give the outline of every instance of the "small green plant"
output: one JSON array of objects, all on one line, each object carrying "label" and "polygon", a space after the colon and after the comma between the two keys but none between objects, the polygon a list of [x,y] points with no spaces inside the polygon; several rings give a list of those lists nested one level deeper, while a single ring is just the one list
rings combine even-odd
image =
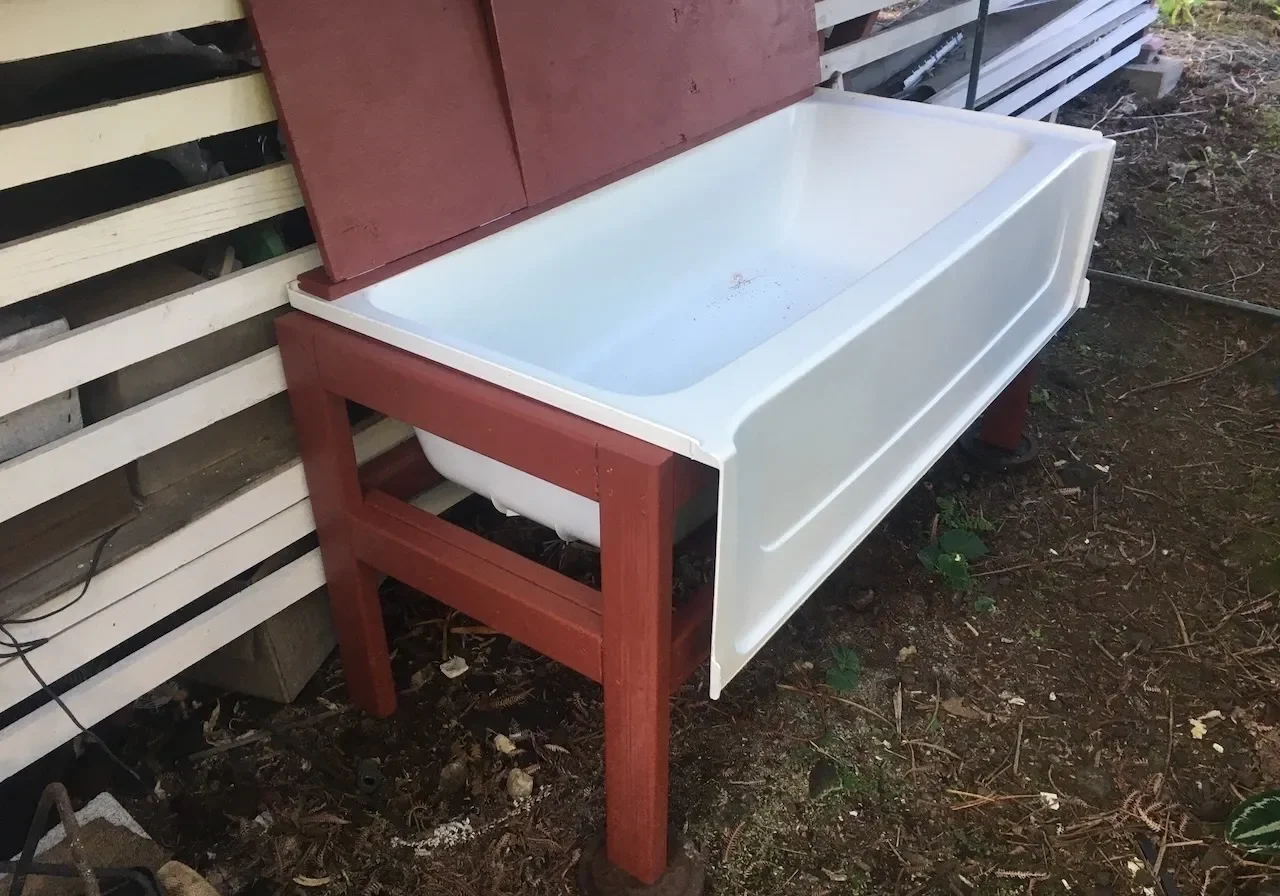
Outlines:
[{"label": "small green plant", "polygon": [[927,569],[936,574],[954,591],[967,592],[972,590],[974,583],[971,561],[987,554],[989,550],[977,533],[994,530],[994,525],[980,515],[971,514],[953,497],[938,498],[939,520],[942,530],[936,539],[923,547],[918,553],[918,558]]},{"label": "small green plant", "polygon": [[1051,413],[1056,412],[1057,408],[1057,401],[1049,390],[1043,387],[1037,387],[1032,390],[1030,398],[1031,405],[1043,408]]},{"label": "small green plant", "polygon": [[937,538],[918,551],[918,558],[927,569],[936,574],[953,590],[963,592],[972,590],[974,583],[971,561],[987,554],[989,550],[977,533],[995,530],[995,526],[980,514],[971,514],[955,497],[940,497],[937,501],[939,523],[941,531]]},{"label": "small green plant", "polygon": [[996,612],[996,603],[990,596],[984,595],[980,595],[974,599],[974,611],[981,614],[989,614]]},{"label": "small green plant", "polygon": [[970,514],[964,506],[954,497],[939,497],[937,501],[940,525],[945,529],[958,529],[976,533],[995,530],[995,525],[986,519],[980,514]]},{"label": "small green plant", "polygon": [[1229,843],[1249,853],[1267,855],[1280,854],[1280,790],[1272,790],[1257,794],[1245,800],[1234,810],[1228,819],[1226,829],[1226,838]]},{"label": "small green plant", "polygon": [[826,684],[837,692],[842,693],[852,691],[857,685],[861,677],[862,667],[860,659],[853,649],[845,647],[836,647],[832,649],[833,663],[827,668],[826,677]]}]

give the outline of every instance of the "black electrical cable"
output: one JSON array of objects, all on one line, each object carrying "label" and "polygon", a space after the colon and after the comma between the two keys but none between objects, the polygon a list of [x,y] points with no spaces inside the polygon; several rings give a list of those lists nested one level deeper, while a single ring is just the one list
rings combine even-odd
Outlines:
[{"label": "black electrical cable", "polygon": [[0,632],[14,649],[14,654],[25,666],[44,692],[64,713],[83,735],[98,745],[113,762],[141,784],[142,778],[134,769],[117,756],[97,734],[91,731],[82,724],[63,700],[41,676],[27,656],[30,650],[24,647],[8,630],[4,624],[0,622]]},{"label": "black electrical cable", "polygon": [[[25,624],[47,620],[73,607],[85,596],[92,580],[96,573],[107,544],[124,524],[120,524],[102,535],[95,549],[80,591],[73,599],[66,604],[46,613],[32,617],[0,619],[0,625]],[[18,643],[23,650],[32,650],[48,642],[47,637]],[[13,658],[19,655],[15,651],[0,652],[0,660]]]},{"label": "black electrical cable", "polygon": [[13,650],[0,653],[0,660],[16,657],[21,661],[46,696],[57,705],[82,734],[98,745],[113,762],[141,784],[142,778],[134,769],[117,756],[97,734],[89,730],[81,723],[58,693],[46,682],[26,655],[38,647],[48,643],[48,637],[25,642],[17,639],[6,626],[43,621],[64,612],[76,604],[85,596],[96,573],[107,544],[122,526],[117,526],[102,535],[95,549],[80,591],[70,602],[52,611],[31,617],[0,620],[0,632]]}]

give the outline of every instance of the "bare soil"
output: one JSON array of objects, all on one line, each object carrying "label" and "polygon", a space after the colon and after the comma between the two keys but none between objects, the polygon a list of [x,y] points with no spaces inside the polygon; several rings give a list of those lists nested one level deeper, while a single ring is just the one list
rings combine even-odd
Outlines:
[{"label": "bare soil", "polygon": [[[1031,423],[1042,448],[1037,464],[1016,475],[976,475],[947,457],[714,703],[699,675],[673,700],[672,812],[707,860],[713,894],[1159,893],[1142,841],[1182,895],[1278,892],[1280,868],[1247,860],[1222,844],[1222,821],[1241,796],[1280,783],[1280,382],[1280,343],[1274,322],[1255,316],[1095,283],[1090,305],[1047,350]],[[340,668],[332,660],[296,705],[284,709],[197,689],[159,709],[133,712],[124,754],[159,779],[159,789],[130,804],[150,832],[229,893],[559,894],[572,892],[580,844],[601,825],[601,693],[595,685],[391,582],[385,600],[402,709],[384,722],[345,710]],[[1168,38],[1190,67],[1181,90],[1153,105],[1109,87],[1065,111],[1065,121],[1118,135],[1117,161],[1094,266],[1280,306],[1280,216],[1273,193],[1280,170],[1280,50],[1266,13],[1217,9]],[[937,524],[938,497],[951,497],[993,524],[970,591],[951,590],[916,557]],[[458,511],[506,542],[589,579],[595,558],[524,523],[503,523],[474,503]],[[269,739],[193,761],[188,755],[265,724],[317,719]],[[862,669],[856,687],[840,692],[826,684],[836,648],[852,649]],[[513,804],[505,778],[518,765],[534,778],[533,799]],[[463,656],[470,671],[450,681],[437,668],[447,656]],[[685,560],[682,582],[706,576],[705,565]],[[505,756],[492,743],[503,733],[519,751]]]}]

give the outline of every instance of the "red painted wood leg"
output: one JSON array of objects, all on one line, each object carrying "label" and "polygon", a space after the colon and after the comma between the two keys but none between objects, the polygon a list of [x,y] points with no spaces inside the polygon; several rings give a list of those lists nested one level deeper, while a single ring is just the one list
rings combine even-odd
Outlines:
[{"label": "red painted wood leg", "polygon": [[375,571],[359,561],[352,545],[350,515],[363,501],[345,401],[322,388],[311,336],[290,314],[277,321],[278,340],[285,369],[292,414],[309,489],[337,637],[350,699],[355,705],[376,716],[390,715],[397,705]]},{"label": "red painted wood leg", "polygon": [[1033,360],[997,397],[983,414],[979,436],[980,441],[990,446],[1015,453],[1022,447],[1032,388],[1037,375],[1038,363]]},{"label": "red painted wood leg", "polygon": [[606,850],[609,861],[644,884],[654,884],[667,868],[669,749],[672,609],[671,600],[674,461],[669,453],[639,445],[623,453],[602,448],[599,461],[603,611],[603,678],[605,717]]}]

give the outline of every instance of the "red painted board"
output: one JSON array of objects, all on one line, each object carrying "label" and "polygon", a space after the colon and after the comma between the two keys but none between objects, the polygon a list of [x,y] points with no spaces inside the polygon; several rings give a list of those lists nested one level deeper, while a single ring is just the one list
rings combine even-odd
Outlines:
[{"label": "red painted board", "polygon": [[676,147],[779,101],[808,93],[819,78],[819,48],[812,3],[799,0],[613,0],[489,0],[529,204],[539,203],[672,147]]},{"label": "red painted board", "polygon": [[337,282],[381,266],[525,206],[526,201],[489,32],[479,0],[380,0],[364,3],[347,0],[248,0],[248,11],[327,272]]}]

